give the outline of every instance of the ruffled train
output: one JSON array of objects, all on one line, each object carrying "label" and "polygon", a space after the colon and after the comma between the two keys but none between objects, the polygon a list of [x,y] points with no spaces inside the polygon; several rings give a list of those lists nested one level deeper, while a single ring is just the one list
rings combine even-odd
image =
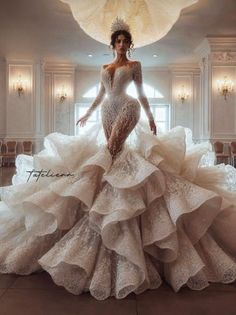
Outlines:
[{"label": "ruffled train", "polygon": [[[49,273],[56,284],[63,286],[74,295],[89,291],[97,299],[101,300],[111,296],[123,298],[132,292],[138,294],[148,289],[157,289],[164,279],[176,292],[185,285],[194,290],[200,290],[208,286],[210,282],[230,283],[236,280],[236,172],[233,167],[222,165],[213,166],[211,147],[206,143],[193,145],[183,127],[176,127],[166,134],[154,136],[146,130],[136,128],[137,138],[133,145],[126,145],[113,162],[110,154],[105,145],[98,145],[96,137],[82,136],[68,136],[58,133],[52,133],[45,137],[43,150],[34,156],[18,155],[16,162],[17,171],[12,180],[13,185],[1,188],[0,217],[0,272],[25,275],[45,270]],[[51,173],[64,175],[51,177],[29,178],[29,170],[51,170]]]}]

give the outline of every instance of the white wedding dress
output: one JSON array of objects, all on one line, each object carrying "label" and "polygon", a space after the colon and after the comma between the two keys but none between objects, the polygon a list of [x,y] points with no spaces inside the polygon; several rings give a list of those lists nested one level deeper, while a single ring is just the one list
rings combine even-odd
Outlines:
[{"label": "white wedding dress", "polygon": [[[69,136],[58,133],[52,133],[45,137],[43,150],[34,156],[18,155],[16,162],[16,173],[13,177],[11,186],[1,187],[0,218],[0,272],[24,275],[45,270],[49,273],[56,284],[63,286],[73,294],[80,294],[88,290],[96,299],[105,299],[110,296],[122,299],[131,292],[138,294],[148,289],[157,289],[164,279],[176,292],[185,285],[194,290],[201,290],[211,282],[231,283],[236,280],[236,172],[234,168],[223,164],[215,166],[212,161],[210,144],[205,143],[194,145],[183,127],[177,127],[166,133],[155,136],[143,125],[139,123],[140,105],[137,100],[125,94],[127,85],[141,76],[141,65],[137,62],[134,66],[123,66],[117,69],[112,78],[108,70],[102,68],[101,72],[102,84],[100,94],[108,94],[101,106],[103,127],[107,138],[111,135],[113,148],[109,151],[106,144],[99,142],[94,130],[80,136]],[[55,174],[65,174],[52,177],[29,177],[29,170],[49,170]]]}]

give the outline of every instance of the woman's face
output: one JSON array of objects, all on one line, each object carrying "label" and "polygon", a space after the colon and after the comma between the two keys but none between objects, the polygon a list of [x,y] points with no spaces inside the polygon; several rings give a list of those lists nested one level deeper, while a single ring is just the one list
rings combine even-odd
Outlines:
[{"label": "woman's face", "polygon": [[130,46],[130,41],[122,34],[121,34],[116,38],[115,45],[115,49],[118,54],[126,54],[127,51]]}]

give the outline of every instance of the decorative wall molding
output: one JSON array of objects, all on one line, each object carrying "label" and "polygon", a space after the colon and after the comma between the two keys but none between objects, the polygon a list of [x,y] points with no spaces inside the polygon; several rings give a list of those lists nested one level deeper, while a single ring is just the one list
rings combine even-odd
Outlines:
[{"label": "decorative wall molding", "polygon": [[236,134],[226,134],[228,135],[222,134],[216,134],[212,136],[211,141],[216,141],[220,140],[219,141],[227,142],[231,143],[229,142],[234,141],[236,140]]},{"label": "decorative wall molding", "polygon": [[211,36],[207,36],[206,39],[208,42],[212,52],[217,51],[236,51],[236,36],[229,36],[221,37]]},{"label": "decorative wall molding", "polygon": [[44,71],[48,73],[50,72],[53,73],[74,73],[77,67],[77,65],[75,64],[56,63],[55,63],[45,63],[44,66]]},{"label": "decorative wall molding", "polygon": [[44,83],[45,99],[45,113],[44,117],[45,127],[45,132],[46,134],[54,130],[54,118],[53,120],[54,114],[53,97],[54,93],[52,81],[53,79],[53,77],[51,73],[45,73]]},{"label": "decorative wall molding", "polygon": [[230,52],[224,51],[222,52],[214,52],[211,54],[211,58],[213,62],[226,63],[224,64],[236,62],[236,52]]},{"label": "decorative wall molding", "polygon": [[[7,136],[9,136],[16,133],[20,135],[26,132],[18,128],[26,127],[26,121],[22,122],[22,124],[15,127],[13,123],[16,119],[15,114],[18,118],[17,122],[19,122],[19,118],[22,117],[22,112],[27,116],[27,120],[29,124],[29,127],[27,133],[32,136],[34,135],[35,126],[35,122],[34,111],[35,110],[34,105],[35,96],[33,87],[34,75],[35,75],[34,70],[33,64],[27,62],[23,64],[19,62],[10,63],[7,60],[7,75],[6,80],[7,84],[6,89],[6,93],[7,97],[6,102],[7,106],[6,107],[6,132]],[[11,86],[9,86],[10,81],[11,77],[18,71],[18,69],[22,69],[21,71],[27,73],[30,86],[31,90],[27,91],[27,95],[25,95],[20,98],[11,90]],[[13,130],[17,128],[17,131]]]},{"label": "decorative wall molding", "polygon": [[200,68],[198,64],[172,64],[168,66],[168,69],[173,73],[186,74],[200,74]]},{"label": "decorative wall molding", "polygon": [[[221,68],[221,72],[219,72],[219,76],[225,75],[231,70],[236,66],[236,36],[220,37],[207,36],[195,50],[199,57],[199,65],[201,72],[201,116],[202,132],[201,137],[205,139],[214,139],[214,137],[219,138],[218,136],[226,138],[234,136],[234,130],[229,131],[231,127],[227,126],[225,130],[229,129],[228,133],[223,135],[222,134],[216,135],[214,129],[216,125],[217,113],[221,111],[219,107],[218,101],[216,98],[216,93],[214,85],[216,80],[220,78],[216,78],[213,72],[213,68],[216,67]],[[233,109],[228,107],[224,115],[229,114],[229,121],[232,126],[232,119],[234,119],[235,114],[232,116]],[[234,108],[235,104],[230,106]],[[224,125],[225,127],[225,120]]]},{"label": "decorative wall molding", "polygon": [[[44,122],[43,118],[44,108],[44,103],[43,74],[43,63],[40,59],[36,61],[20,59],[6,59],[6,83],[7,81],[6,90],[6,120],[7,122],[5,138],[8,139],[39,139],[38,142],[44,135]],[[12,74],[13,75],[12,79],[18,72],[27,76],[27,80],[29,80],[29,87],[24,96],[24,94],[20,97],[12,90],[12,86],[9,85]]]},{"label": "decorative wall molding", "polygon": [[72,121],[71,120],[71,115],[73,115],[73,113],[71,113],[71,106],[69,106],[73,103],[74,97],[74,77],[73,73],[69,74],[63,73],[58,73],[58,72],[53,74],[53,76],[54,92],[61,83],[59,82],[64,82],[71,90],[70,94],[64,102],[62,103],[59,101],[54,93],[53,97],[54,115],[53,120],[54,118],[53,126],[54,124],[54,130],[57,131],[67,134],[70,134]]},{"label": "decorative wall molding", "polygon": [[[193,112],[193,105],[194,97],[193,93],[194,89],[194,82],[193,77],[194,77],[193,73],[184,74],[182,73],[172,73],[172,103],[171,114],[172,120],[171,124],[173,128],[174,126],[179,125],[183,125],[193,130],[194,125]],[[190,97],[182,104],[176,97],[176,90],[183,84],[186,86],[190,93]]]},{"label": "decorative wall molding", "polygon": [[198,74],[193,75],[192,80],[193,80],[192,83],[193,88],[192,93],[192,103],[193,103],[192,108],[193,114],[192,112],[193,122],[193,130],[192,128],[193,137],[194,141],[198,141],[196,140],[199,139],[201,134],[201,89],[201,78],[200,73]]},{"label": "decorative wall molding", "polygon": [[35,121],[35,129],[34,131],[35,135],[40,137],[44,136],[45,131],[44,120],[45,103],[44,92],[44,77],[43,68],[44,66],[42,62],[37,62],[39,63],[34,64],[33,88],[35,97],[34,99],[35,107],[34,115]]},{"label": "decorative wall molding", "polygon": [[36,62],[32,60],[18,59],[6,59],[6,64],[7,66],[11,65],[20,66],[32,66],[32,68],[35,64],[39,64],[43,65],[43,64],[40,60]]},{"label": "decorative wall molding", "polygon": [[208,55],[212,55],[211,57],[216,60],[219,58],[224,61],[229,61],[233,56],[233,60],[236,52],[236,36],[232,37],[213,37],[207,36],[196,48],[194,51],[200,58],[208,56]]},{"label": "decorative wall molding", "polygon": [[236,64],[222,63],[212,65],[211,69],[212,75],[212,135],[211,135],[213,139],[224,138],[232,139],[236,137],[236,99],[235,92],[232,93],[226,102],[219,93],[217,87],[217,80],[225,76],[229,76],[235,83],[236,77]]},{"label": "decorative wall molding", "polygon": [[6,63],[4,59],[0,59],[0,131],[1,137],[4,136],[5,136],[6,132]]},{"label": "decorative wall molding", "polygon": [[[74,122],[74,101],[75,79],[75,72],[76,66],[73,64],[65,64],[47,63],[44,65],[45,85],[44,83],[45,97],[45,113],[44,118],[46,126],[45,133],[56,132],[54,131],[61,132],[67,134],[73,134],[74,130],[73,126]],[[65,85],[70,91],[69,95],[63,103],[59,102],[56,96],[57,90],[59,85]]]}]

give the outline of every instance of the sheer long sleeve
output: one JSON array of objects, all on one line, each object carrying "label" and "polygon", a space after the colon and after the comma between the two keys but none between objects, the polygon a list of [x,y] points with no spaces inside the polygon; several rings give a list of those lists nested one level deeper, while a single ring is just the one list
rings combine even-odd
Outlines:
[{"label": "sheer long sleeve", "polygon": [[142,71],[141,64],[142,63],[138,62],[133,66],[133,78],[136,88],[138,96],[138,99],[146,114],[150,122],[154,120],[154,118],[150,108],[149,103],[144,91],[143,87],[142,76]]},{"label": "sheer long sleeve", "polygon": [[105,95],[105,88],[101,80],[100,87],[100,88],[98,93],[95,99],[89,108],[86,113],[86,115],[90,116],[92,113],[98,106],[102,101]]}]

